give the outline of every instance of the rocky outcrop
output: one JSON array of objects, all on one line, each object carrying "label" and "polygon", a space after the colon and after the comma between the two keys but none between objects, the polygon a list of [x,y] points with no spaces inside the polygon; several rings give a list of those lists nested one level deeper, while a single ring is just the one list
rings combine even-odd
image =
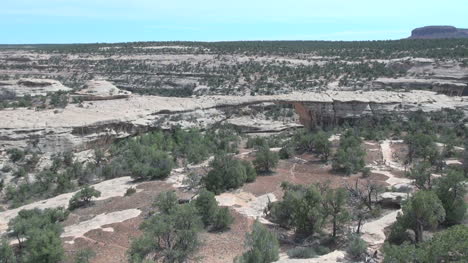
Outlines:
[{"label": "rocky outcrop", "polygon": [[[34,148],[42,152],[53,152],[73,150],[83,150],[91,148],[98,144],[106,144],[117,138],[123,138],[158,128],[168,128],[176,124],[185,127],[205,127],[232,118],[240,118],[233,113],[246,106],[252,106],[267,102],[281,104],[292,104],[300,118],[300,122],[308,128],[318,124],[324,125],[338,122],[344,119],[357,118],[366,115],[385,114],[397,112],[403,114],[417,110],[430,111],[436,111],[445,108],[460,108],[468,111],[468,104],[460,98],[446,96],[424,91],[400,92],[377,91],[369,92],[354,92],[342,91],[323,93],[295,93],[282,95],[237,97],[233,96],[211,96],[196,98],[174,98],[151,96],[131,96],[127,99],[119,100],[108,100],[85,102],[81,105],[71,104],[61,111],[53,110],[47,110],[37,111],[23,108],[6,110],[1,111],[0,134],[0,151],[11,147],[24,148]],[[257,125],[254,121],[251,125]]]},{"label": "rocky outcrop", "polygon": [[396,90],[400,89],[407,90],[432,90],[432,91],[450,96],[463,96],[468,95],[468,84],[455,80],[432,79],[410,78],[379,78],[372,82],[373,89],[391,89]]},{"label": "rocky outcrop", "polygon": [[73,96],[81,99],[86,101],[101,100],[107,100],[128,98],[132,92],[128,91],[121,90],[108,81],[102,80],[93,80],[87,82],[85,88],[74,93]]},{"label": "rocky outcrop", "polygon": [[382,206],[387,207],[400,207],[403,201],[404,201],[408,198],[409,194],[408,193],[390,192],[384,192],[379,195],[379,202]]},{"label": "rocky outcrop", "polygon": [[413,29],[410,39],[434,39],[455,38],[468,38],[468,29],[461,29],[451,26],[428,26],[424,27]]},{"label": "rocky outcrop", "polygon": [[25,78],[21,79],[15,80],[0,81],[0,97],[11,96],[5,99],[11,99],[15,97],[23,97],[24,95],[39,96],[44,96],[48,93],[56,92],[61,91],[70,91],[71,89],[63,85],[58,81],[50,79],[32,79]]}]

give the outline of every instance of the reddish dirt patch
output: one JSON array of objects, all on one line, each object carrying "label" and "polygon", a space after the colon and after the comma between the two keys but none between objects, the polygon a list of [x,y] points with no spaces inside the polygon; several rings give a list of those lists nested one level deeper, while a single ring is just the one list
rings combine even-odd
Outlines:
[{"label": "reddish dirt patch", "polygon": [[[67,262],[73,262],[73,257],[79,249],[91,248],[96,254],[92,261],[96,263],[121,262],[127,262],[126,252],[130,245],[131,239],[141,234],[138,228],[141,223],[150,210],[152,210],[151,206],[156,196],[161,192],[173,189],[171,186],[161,181],[145,182],[137,187],[141,191],[127,197],[117,197],[95,202],[93,206],[75,210],[64,223],[65,226],[76,224],[82,221],[88,220],[99,214],[135,208],[142,210],[142,214],[136,218],[130,219],[120,223],[111,224],[103,226],[103,228],[109,227],[113,227],[113,232],[107,232],[100,229],[90,231],[86,233],[84,238],[76,238],[73,244],[64,243],[64,247],[68,258]],[[179,198],[185,198],[188,194],[178,192]],[[63,240],[71,240],[71,238],[66,238]]]},{"label": "reddish dirt patch", "polygon": [[[130,245],[131,239],[139,235],[141,231],[137,230],[143,219],[141,216],[136,218],[130,219],[121,223],[107,225],[104,227],[112,227],[115,232],[107,232],[100,230],[93,230],[86,233],[84,238],[79,238],[75,239],[75,243],[71,245],[66,243],[64,245],[67,255],[69,259],[74,257],[75,253],[81,249],[89,248],[95,251],[96,255],[92,260],[93,263],[123,262],[127,262],[126,252]],[[73,262],[71,259],[66,262]]]},{"label": "reddish dirt patch", "polygon": [[210,233],[206,232],[201,235],[203,242],[203,244],[196,256],[201,258],[200,262],[211,263],[217,263],[232,262],[235,257],[240,255],[245,251],[244,242],[246,233],[250,231],[253,220],[245,217],[241,215],[233,209],[230,209],[231,213],[235,219],[233,224],[230,230],[222,233]]},{"label": "reddish dirt patch", "polygon": [[[262,176],[258,176],[255,182],[244,185],[243,190],[247,192],[250,192],[257,196],[263,195],[269,193],[274,193],[279,199],[283,194],[281,187],[281,183],[285,181],[296,184],[303,184],[305,185],[317,183],[330,183],[330,186],[334,188],[343,187],[348,183],[350,184],[355,182],[355,180],[360,178],[360,175],[355,175],[347,176],[333,172],[331,166],[322,162],[317,158],[310,154],[304,154],[297,157],[305,161],[305,163],[302,163],[296,159],[280,160],[275,172],[269,175]],[[367,179],[386,186],[385,180],[388,178],[380,174],[373,174]]]},{"label": "reddish dirt patch", "polygon": [[[96,202],[93,206],[74,211],[63,225],[72,225],[84,220],[88,220],[99,214],[135,208],[142,210],[142,214],[137,217],[120,223],[110,224],[102,227],[112,227],[113,232],[106,232],[101,229],[88,231],[83,238],[77,238],[74,244],[64,244],[67,255],[67,262],[72,262],[73,255],[79,250],[85,248],[92,248],[96,253],[96,257],[91,261],[96,263],[113,262],[127,262],[126,252],[130,245],[131,239],[141,234],[138,227],[150,210],[154,199],[161,192],[175,189],[170,185],[161,181],[145,182],[136,188],[140,191],[129,197],[116,197]],[[305,185],[328,182],[332,188],[342,187],[348,184],[352,185],[357,179],[361,180],[360,174],[348,176],[332,172],[330,164],[324,163],[312,154],[303,154],[287,160],[280,160],[279,165],[271,175],[260,175],[255,182],[244,185],[242,190],[258,196],[273,192],[279,199],[284,195],[280,184],[285,181],[292,183]],[[235,219],[234,223],[229,231],[222,233],[212,233],[204,232],[200,235],[204,243],[195,257],[201,257],[201,262],[215,263],[220,262],[230,262],[244,251],[244,244],[245,234],[250,231],[253,219],[247,218],[231,208],[231,212]],[[366,163],[371,164],[382,160],[382,155],[378,143],[372,142],[372,144],[362,144],[367,153]],[[376,183],[385,185],[386,175],[372,173],[368,179]],[[249,150],[241,149],[245,154],[236,156],[241,159],[254,160],[254,153],[247,154]],[[180,198],[190,198],[193,193],[176,190]]]},{"label": "reddish dirt patch", "polygon": [[140,191],[130,196],[124,197],[115,197],[99,201],[95,201],[93,205],[85,208],[76,209],[70,215],[68,219],[64,222],[64,226],[76,224],[82,221],[88,220],[99,214],[125,210],[135,208],[142,210],[143,214],[149,210],[154,199],[161,191],[174,190],[170,185],[160,181],[153,181],[141,184],[136,188]]}]

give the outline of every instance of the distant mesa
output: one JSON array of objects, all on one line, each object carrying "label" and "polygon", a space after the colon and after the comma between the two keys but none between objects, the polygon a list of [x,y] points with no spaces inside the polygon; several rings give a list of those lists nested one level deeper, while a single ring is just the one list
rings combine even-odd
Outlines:
[{"label": "distant mesa", "polygon": [[451,26],[427,26],[425,27],[417,28],[413,30],[411,35],[408,39],[436,39],[457,38],[468,38],[468,29],[461,29]]}]

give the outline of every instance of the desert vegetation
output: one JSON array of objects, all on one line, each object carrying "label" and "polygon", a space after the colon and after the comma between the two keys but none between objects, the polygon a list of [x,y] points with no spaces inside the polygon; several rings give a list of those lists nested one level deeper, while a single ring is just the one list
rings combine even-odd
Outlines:
[{"label": "desert vegetation", "polygon": [[[465,98],[430,95],[424,106],[392,102],[396,96],[406,100],[413,89],[431,89],[457,77],[453,72],[463,72],[467,59],[467,41],[459,39],[353,42],[283,41],[199,43],[185,42],[161,42],[73,45],[0,46],[0,108],[10,121],[16,112],[33,115],[39,112],[48,118],[61,115],[75,117],[84,112],[91,112],[87,125],[49,124],[45,126],[24,128],[28,123],[1,130],[1,136],[12,138],[0,146],[0,262],[209,262],[271,262],[313,258],[318,261],[371,262],[465,262],[468,252],[466,219],[467,209],[468,148]],[[125,109],[114,108],[113,99],[86,100],[76,94],[90,80],[107,79],[120,89],[134,92],[131,96],[120,98],[115,105],[128,105]],[[51,92],[39,90],[43,95],[20,95],[8,91],[14,84],[25,88],[32,83],[23,79],[48,77],[59,81],[72,90]],[[355,101],[350,95],[377,89],[374,82],[406,80],[400,87],[383,84],[382,90],[397,90],[401,92],[379,104],[379,98]],[[104,103],[125,116],[117,120],[94,121],[99,114],[115,116],[112,112],[98,112]],[[326,93],[327,98],[308,101],[286,99],[294,92],[309,92],[318,97]],[[158,102],[169,105],[149,113],[144,109],[153,107],[145,98],[154,95],[163,96]],[[412,88],[411,78],[438,82]],[[210,95],[243,95],[246,99],[236,103],[236,97]],[[19,51],[29,55],[12,57],[8,51]],[[256,96],[276,94],[287,94],[282,97]],[[440,105],[450,100],[451,109]],[[126,116],[123,111],[132,111],[136,114]],[[194,103],[193,109],[182,106]]]}]

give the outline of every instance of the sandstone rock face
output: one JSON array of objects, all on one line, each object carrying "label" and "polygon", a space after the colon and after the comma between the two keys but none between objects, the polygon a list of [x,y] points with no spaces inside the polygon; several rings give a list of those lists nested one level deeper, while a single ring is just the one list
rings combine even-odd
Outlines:
[{"label": "sandstone rock face", "polygon": [[[231,118],[235,119],[240,116],[230,116],[242,107],[264,103],[292,104],[299,116],[301,124],[310,127],[319,124],[330,124],[343,119],[358,118],[365,115],[396,113],[403,114],[417,110],[436,111],[446,108],[468,110],[468,104],[459,97],[450,97],[425,91],[401,92],[374,91],[370,92],[354,92],[343,91],[323,93],[295,93],[284,95],[260,96],[209,96],[197,98],[175,98],[151,96],[131,96],[127,99],[86,102],[81,106],[75,104],[69,105],[61,111],[51,110],[36,111],[22,108],[1,111],[0,134],[0,151],[13,147],[20,148],[33,148],[42,152],[57,152],[73,150],[87,150],[98,144],[106,144],[117,138],[122,138],[149,131],[155,128],[168,128],[176,124],[186,127],[205,127]],[[252,123],[253,127],[258,124]]]},{"label": "sandstone rock face", "polygon": [[431,90],[435,92],[445,94],[451,96],[461,96],[468,95],[468,84],[458,80],[431,79],[411,78],[399,78],[395,79],[389,78],[379,78],[372,82],[373,89],[386,89],[423,90]]},{"label": "sandstone rock face", "polygon": [[430,39],[451,38],[468,38],[468,29],[459,29],[455,27],[451,26],[427,26],[425,27],[417,28],[413,30],[410,39]]},{"label": "sandstone rock face", "polygon": [[82,99],[87,101],[98,100],[105,100],[118,99],[127,98],[131,95],[130,91],[121,90],[108,81],[102,80],[93,80],[87,82],[85,88],[81,90],[74,93],[74,96]]},{"label": "sandstone rock face", "polygon": [[38,96],[44,96],[51,92],[66,91],[70,91],[71,89],[62,85],[59,81],[48,79],[34,79],[25,78],[17,80],[0,81],[0,96],[3,96],[9,94],[21,97],[25,95]]}]

